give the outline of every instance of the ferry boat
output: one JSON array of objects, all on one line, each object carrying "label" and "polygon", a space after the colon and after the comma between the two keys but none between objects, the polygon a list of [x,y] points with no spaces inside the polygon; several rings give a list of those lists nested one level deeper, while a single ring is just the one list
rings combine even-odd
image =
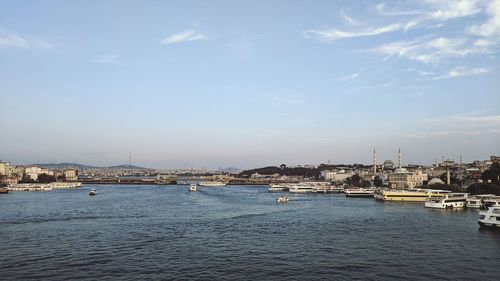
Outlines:
[{"label": "ferry boat", "polygon": [[396,201],[419,202],[425,202],[427,199],[435,197],[443,197],[447,194],[452,192],[444,190],[422,189],[409,189],[407,190],[382,190],[377,194],[375,198],[386,201]]},{"label": "ferry boat", "polygon": [[276,203],[287,203],[289,200],[289,198],[284,196],[280,196],[276,198]]},{"label": "ferry boat", "polygon": [[448,194],[447,194],[443,197],[433,197],[426,200],[425,205],[426,208],[437,208],[441,209],[454,208],[464,208],[466,205],[466,201],[468,194],[469,193],[450,193]]},{"label": "ferry boat", "polygon": [[375,190],[371,188],[349,188],[344,191],[346,195],[346,197],[360,197],[371,198],[374,196],[374,192]]},{"label": "ferry boat", "polygon": [[222,187],[227,185],[227,184],[222,182],[216,181],[203,181],[205,182],[200,182],[199,184],[200,186],[209,187]]},{"label": "ferry boat", "polygon": [[470,196],[467,198],[466,207],[469,208],[483,208],[483,201],[486,199],[492,198],[496,196],[493,194],[481,194],[483,195],[478,195]]},{"label": "ferry boat", "polygon": [[301,183],[297,184],[293,184],[288,187],[288,191],[292,193],[311,193],[316,192],[316,188],[312,185],[305,183]]},{"label": "ferry boat", "polygon": [[496,196],[491,198],[485,199],[484,199],[483,203],[484,207],[482,208],[487,209],[488,209],[492,207],[500,207],[500,196]]},{"label": "ferry boat", "polygon": [[500,229],[500,207],[491,207],[484,211],[480,211],[479,214],[479,218],[478,223],[482,228],[485,227]]},{"label": "ferry boat", "polygon": [[196,191],[197,189],[197,185],[195,184],[190,184],[189,191],[192,192]]},{"label": "ferry boat", "polygon": [[97,194],[96,190],[97,189],[93,188],[89,191],[89,195],[92,196],[98,195]]},{"label": "ferry boat", "polygon": [[8,186],[8,190],[11,191],[33,191],[38,192],[51,191],[53,187],[49,184],[26,183],[19,183],[21,184],[17,184]]},{"label": "ferry boat", "polygon": [[286,191],[288,189],[285,185],[277,184],[270,184],[268,188],[268,191],[271,192],[277,192]]},{"label": "ferry boat", "polygon": [[342,187],[331,185],[329,186],[321,186],[316,188],[316,192],[319,193],[340,193],[344,192],[344,188]]}]

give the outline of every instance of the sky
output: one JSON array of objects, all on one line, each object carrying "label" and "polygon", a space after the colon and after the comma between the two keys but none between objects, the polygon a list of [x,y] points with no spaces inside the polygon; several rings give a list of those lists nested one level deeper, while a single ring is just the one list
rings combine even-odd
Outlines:
[{"label": "sky", "polygon": [[130,151],[133,164],[152,168],[223,167],[248,168],[282,164],[371,163],[374,147],[379,161],[397,159],[397,150],[401,148],[404,163],[427,164],[443,157],[468,162],[486,159],[500,152],[500,0],[348,1],[72,1],[0,1],[0,160],[18,164],[72,162],[102,166],[128,163]]}]

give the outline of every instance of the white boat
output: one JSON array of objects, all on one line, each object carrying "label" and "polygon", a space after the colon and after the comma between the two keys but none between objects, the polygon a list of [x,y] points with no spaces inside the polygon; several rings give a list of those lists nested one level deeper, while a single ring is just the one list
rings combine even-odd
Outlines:
[{"label": "white boat", "polygon": [[92,196],[96,195],[97,193],[95,188],[93,188],[89,191],[89,195]]},{"label": "white boat", "polygon": [[200,182],[199,184],[200,186],[209,187],[222,187],[227,185],[227,184],[222,182],[216,181],[203,181],[205,182]]},{"label": "white boat", "polygon": [[447,194],[443,197],[439,197],[429,198],[425,203],[425,207],[428,208],[437,208],[441,209],[456,208],[464,208],[466,205],[466,201],[468,194],[469,193],[451,193]]},{"label": "white boat", "polygon": [[289,200],[289,198],[284,196],[280,196],[276,198],[276,203],[287,203]]},{"label": "white boat", "polygon": [[484,209],[488,209],[492,207],[500,207],[500,196],[496,196],[491,198],[486,199],[485,198],[483,202],[484,208]]},{"label": "white boat", "polygon": [[304,183],[300,183],[298,184],[293,184],[288,187],[288,191],[294,193],[308,193],[317,192],[316,188],[312,185],[311,185]]},{"label": "white boat", "polygon": [[479,217],[478,224],[482,227],[500,228],[500,207],[491,207],[487,209],[487,210],[479,212]]},{"label": "white boat", "polygon": [[483,208],[483,201],[486,199],[493,198],[496,196],[493,194],[484,194],[480,195],[468,196],[466,206],[468,208]]},{"label": "white boat", "polygon": [[197,185],[195,184],[190,184],[189,191],[192,192],[196,191],[197,189]]},{"label": "white boat", "polygon": [[374,195],[374,191],[376,190],[369,188],[349,188],[344,191],[346,195],[346,197],[361,197],[372,198]]},{"label": "white boat", "polygon": [[271,192],[277,192],[286,191],[287,189],[288,188],[284,185],[278,184],[270,184],[268,188],[268,191]]}]

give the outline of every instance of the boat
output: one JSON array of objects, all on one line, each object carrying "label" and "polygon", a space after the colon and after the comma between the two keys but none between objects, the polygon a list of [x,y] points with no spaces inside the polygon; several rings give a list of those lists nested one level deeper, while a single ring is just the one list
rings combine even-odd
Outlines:
[{"label": "boat", "polygon": [[276,203],[287,203],[289,200],[289,198],[284,196],[278,196],[276,199]]},{"label": "boat", "polygon": [[478,195],[470,196],[467,198],[466,205],[467,208],[483,208],[483,201],[486,199],[493,198],[496,196],[493,194],[481,194],[483,195]]},{"label": "boat", "polygon": [[479,217],[478,224],[479,224],[481,228],[494,228],[499,229],[500,227],[500,207],[489,207],[487,210],[479,212]]},{"label": "boat", "polygon": [[344,191],[346,195],[346,197],[356,197],[373,198],[375,189],[369,188],[349,188]]},{"label": "boat", "polygon": [[196,191],[197,189],[197,185],[195,184],[190,184],[189,191],[192,192]]},{"label": "boat", "polygon": [[317,192],[315,186],[305,183],[299,183],[297,184],[293,184],[288,187],[288,191],[292,193],[310,193]]},{"label": "boat", "polygon": [[6,188],[0,188],[0,194],[5,194],[9,192],[10,191]]},{"label": "boat", "polygon": [[89,191],[89,195],[92,196],[97,195],[96,189],[94,188],[93,188]]},{"label": "boat", "polygon": [[428,208],[437,208],[441,209],[456,208],[464,208],[466,205],[466,201],[468,194],[469,193],[449,193],[442,197],[432,197],[427,199],[425,203],[425,207]]},{"label": "boat", "polygon": [[500,196],[494,196],[496,197],[487,198],[489,199],[484,199],[483,204],[483,209],[488,209],[492,207],[500,207]]},{"label": "boat", "polygon": [[377,192],[374,198],[386,201],[396,201],[419,202],[424,202],[430,198],[437,197],[443,197],[447,194],[452,192],[444,190],[424,189],[409,189],[407,190],[382,190]]},{"label": "boat", "polygon": [[9,191],[33,191],[37,192],[50,191],[52,190],[52,186],[50,184],[30,183],[21,183],[19,184],[9,185],[8,188]]},{"label": "boat", "polygon": [[276,192],[287,191],[288,189],[285,185],[277,184],[270,184],[268,188],[268,191],[271,192]]},{"label": "boat", "polygon": [[205,182],[200,182],[199,184],[200,186],[209,187],[222,187],[227,185],[227,184],[222,182],[216,181],[203,181]]}]

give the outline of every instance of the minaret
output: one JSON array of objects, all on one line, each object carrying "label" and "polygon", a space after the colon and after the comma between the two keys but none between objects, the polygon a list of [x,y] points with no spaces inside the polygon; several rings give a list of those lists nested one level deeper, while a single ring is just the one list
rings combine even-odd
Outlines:
[{"label": "minaret", "polygon": [[402,168],[401,159],[401,151],[399,147],[398,154],[398,166],[400,170]]},{"label": "minaret", "polygon": [[131,151],[129,151],[129,166],[131,166]]},{"label": "minaret", "polygon": [[373,154],[373,175],[375,175],[377,171],[376,153],[376,151],[374,147]]},{"label": "minaret", "polygon": [[462,156],[460,155],[459,161],[459,165],[462,165]]},{"label": "minaret", "polygon": [[451,181],[450,180],[450,174],[449,167],[445,168],[447,169],[446,175],[446,179],[447,181],[446,180],[447,185],[450,185]]}]

